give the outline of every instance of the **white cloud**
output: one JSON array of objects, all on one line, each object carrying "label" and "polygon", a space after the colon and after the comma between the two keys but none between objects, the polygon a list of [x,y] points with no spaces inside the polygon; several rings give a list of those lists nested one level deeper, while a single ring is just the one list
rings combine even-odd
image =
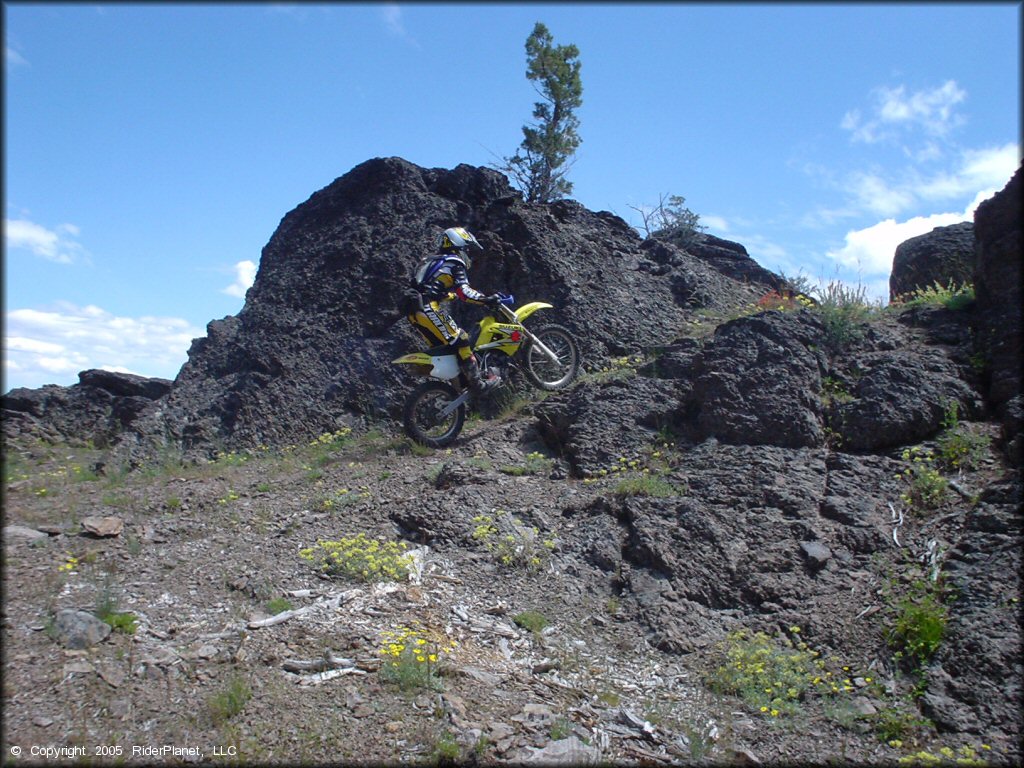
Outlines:
[{"label": "white cloud", "polygon": [[405,36],[405,31],[402,18],[402,10],[398,5],[392,4],[385,4],[382,10],[382,15],[387,29],[393,34],[401,36]]},{"label": "white cloud", "polygon": [[[843,117],[840,124],[843,129],[849,131],[854,142],[875,143],[892,141],[909,131],[920,130],[930,137],[946,137],[955,128],[963,124],[964,120],[956,111],[957,106],[966,99],[967,93],[951,79],[939,87],[908,93],[906,87],[902,85],[892,88],[881,86],[872,92],[874,102],[869,116],[865,118],[860,109],[849,110]],[[929,153],[934,153],[936,147],[932,143],[928,148]]]},{"label": "white cloud", "polygon": [[701,215],[699,223],[704,226],[710,231],[725,233],[729,232],[729,226],[728,222],[724,217],[713,215]]},{"label": "white cloud", "polygon": [[72,224],[63,224],[52,230],[25,219],[5,219],[4,225],[6,248],[14,250],[27,250],[37,256],[56,263],[69,264],[89,261],[88,253],[76,239],[80,234],[79,228]]},{"label": "white cloud", "polygon": [[950,172],[945,172],[937,174],[919,184],[916,192],[924,200],[948,200],[975,193],[979,189],[1001,189],[1010,179],[1020,163],[1020,146],[1016,143],[1009,143],[999,147],[993,147],[977,150],[964,150],[959,159],[959,166]]},{"label": "white cloud", "polygon": [[850,176],[848,191],[852,196],[854,205],[857,210],[867,211],[875,215],[888,216],[894,215],[912,206],[916,199],[912,188],[908,185],[893,185],[877,173],[869,172],[856,172]]},{"label": "white cloud", "polygon": [[244,298],[248,289],[253,285],[257,270],[257,266],[252,260],[243,260],[234,265],[236,276],[234,283],[221,290],[227,295]]},{"label": "white cloud", "polygon": [[890,274],[896,249],[902,243],[910,238],[930,232],[935,228],[973,220],[974,213],[980,203],[995,194],[998,188],[980,191],[962,213],[941,213],[924,216],[916,216],[904,221],[897,221],[891,217],[863,229],[847,232],[843,247],[827,252],[828,258],[849,269],[855,269],[866,277],[879,279]]},{"label": "white cloud", "polygon": [[49,383],[68,385],[76,383],[79,371],[95,368],[173,379],[187,358],[187,351],[193,339],[204,335],[204,331],[179,318],[146,316],[138,317],[120,317],[94,305],[82,307],[61,302],[52,309],[23,308],[7,311],[4,343],[5,387],[40,387]]},{"label": "white cloud", "polygon": [[414,46],[417,49],[421,48],[419,44],[408,32],[405,26],[404,13],[400,6],[392,3],[384,4],[381,10],[381,17],[389,34],[403,39]]},{"label": "white cloud", "polygon": [[923,207],[932,207],[937,204],[950,205],[962,205],[964,201],[982,192],[991,194],[1005,186],[1020,164],[1020,146],[1016,143],[1008,143],[1002,146],[961,150],[953,163],[945,169],[926,174],[911,165],[890,173],[877,169],[850,173],[842,183],[837,185],[847,198],[846,204],[840,208],[820,209],[804,217],[803,224],[809,226],[834,223],[844,218],[854,218],[865,215],[892,218]]},{"label": "white cloud", "polygon": [[13,48],[9,46],[5,46],[5,60],[8,67],[25,66],[29,66],[29,62],[17,51]]}]

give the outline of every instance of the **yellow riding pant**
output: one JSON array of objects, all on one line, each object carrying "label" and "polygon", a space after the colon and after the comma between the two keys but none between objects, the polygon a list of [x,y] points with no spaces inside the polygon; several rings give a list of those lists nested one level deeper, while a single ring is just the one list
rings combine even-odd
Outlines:
[{"label": "yellow riding pant", "polygon": [[468,360],[472,355],[468,334],[460,328],[451,316],[438,301],[422,302],[422,308],[411,312],[408,316],[409,321],[425,338],[429,344],[454,344],[461,360]]}]

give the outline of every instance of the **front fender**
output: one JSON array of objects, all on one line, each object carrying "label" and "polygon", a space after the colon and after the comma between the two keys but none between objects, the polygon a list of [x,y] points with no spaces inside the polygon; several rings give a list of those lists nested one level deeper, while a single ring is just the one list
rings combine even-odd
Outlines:
[{"label": "front fender", "polygon": [[544,302],[530,302],[515,310],[517,321],[521,323],[536,311],[540,309],[553,308],[552,304]]}]

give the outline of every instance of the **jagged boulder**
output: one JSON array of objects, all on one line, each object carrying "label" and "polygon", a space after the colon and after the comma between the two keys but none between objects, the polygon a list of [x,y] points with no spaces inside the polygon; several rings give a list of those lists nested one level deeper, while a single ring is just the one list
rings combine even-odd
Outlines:
[{"label": "jagged boulder", "polygon": [[930,438],[941,429],[944,418],[954,409],[960,419],[975,419],[984,417],[985,406],[971,362],[970,311],[923,308],[908,311],[898,316],[896,323],[876,325],[842,357],[834,360],[829,370],[825,419],[834,443],[850,452],[878,452]]},{"label": "jagged boulder", "polygon": [[822,426],[821,371],[824,367],[823,329],[819,319],[809,312],[787,313],[772,311],[736,320],[719,327],[699,357],[695,357],[693,390],[684,408],[690,419],[682,427],[695,439],[714,437],[731,444],[771,445],[786,447],[819,447],[825,443]]},{"label": "jagged boulder", "polygon": [[942,730],[981,733],[994,724],[997,734],[1007,733],[1019,739],[1020,713],[1013,708],[1021,699],[1021,683],[1024,672],[1020,650],[1020,614],[1015,605],[1019,595],[1021,566],[1021,487],[1019,482],[1000,482],[988,487],[965,517],[961,538],[950,551],[944,567],[944,575],[956,595],[945,637],[934,664],[927,672],[927,691],[923,698],[924,711]]},{"label": "jagged boulder", "polygon": [[48,440],[65,439],[91,442],[98,447],[108,447],[134,422],[143,411],[170,391],[173,382],[168,380],[94,369],[80,372],[78,383],[69,387],[50,385],[35,389],[17,388],[3,396],[3,419],[5,436],[10,437],[20,434],[27,434]]},{"label": "jagged boulder", "polygon": [[[285,216],[263,251],[257,276],[239,315],[209,323],[207,337],[195,341],[171,393],[127,434],[121,450],[133,453],[167,437],[188,449],[287,444],[361,420],[394,417],[411,382],[390,360],[410,348],[423,346],[404,318],[407,283],[417,261],[434,247],[434,238],[445,227],[460,223],[470,228],[486,248],[474,261],[469,278],[479,290],[512,292],[521,300],[545,300],[555,305],[553,317],[577,333],[587,364],[673,340],[687,309],[734,306],[762,293],[770,286],[743,283],[669,243],[648,244],[620,218],[606,212],[594,213],[569,200],[546,205],[525,204],[500,173],[463,164],[452,170],[422,168],[396,157],[369,160],[316,193]],[[479,319],[479,310],[457,306],[456,315],[465,326]],[[733,273],[744,257],[733,253]]]},{"label": "jagged boulder", "polygon": [[1021,371],[1024,354],[1022,343],[1024,323],[1022,316],[1022,223],[1022,174],[1024,168],[1019,168],[1003,190],[979,205],[975,215],[976,248],[973,277],[977,302],[976,343],[989,375],[987,397],[1003,420],[1003,440],[1010,458],[1019,466],[1024,459],[1024,447],[1021,436],[1024,423],[1024,399],[1021,394]]},{"label": "jagged boulder", "polygon": [[713,438],[732,445],[761,445],[794,448],[822,448],[827,442],[852,452],[881,451],[927,439],[939,432],[947,412],[955,405],[960,418],[978,418],[985,412],[982,398],[969,379],[967,314],[934,313],[935,339],[893,319],[881,318],[866,324],[842,354],[829,354],[825,327],[815,312],[803,310],[795,312],[768,311],[725,323],[705,342],[687,338],[667,347],[633,379],[584,384],[569,393],[553,396],[537,407],[538,429],[550,446],[564,454],[578,475],[592,474],[622,455],[633,456],[662,429],[692,444]]},{"label": "jagged boulder", "polygon": [[921,288],[933,287],[935,283],[944,286],[951,284],[962,285],[972,282],[972,273],[974,250],[974,223],[962,222],[954,225],[936,227],[930,232],[906,240],[896,248],[889,283],[889,292],[891,301]]},{"label": "jagged boulder", "polygon": [[[774,623],[794,623],[797,612],[818,613],[810,606],[840,583],[850,587],[850,564],[856,556],[866,556],[891,546],[884,495],[898,493],[897,462],[881,457],[855,457],[817,449],[727,445],[711,438],[686,451],[679,466],[665,477],[677,488],[677,495],[658,498],[627,496],[599,500],[585,508],[569,511],[578,528],[579,556],[617,578],[636,599],[641,620],[652,629],[651,643],[670,652],[689,652],[709,645],[715,638],[760,614]],[[837,629],[827,621],[805,623],[804,630],[823,638]],[[827,637],[828,642],[844,643],[842,637]]]},{"label": "jagged boulder", "polygon": [[692,240],[685,245],[685,250],[728,277],[743,282],[766,286],[774,290],[781,290],[787,287],[784,279],[766,269],[751,258],[743,245],[701,232]]}]

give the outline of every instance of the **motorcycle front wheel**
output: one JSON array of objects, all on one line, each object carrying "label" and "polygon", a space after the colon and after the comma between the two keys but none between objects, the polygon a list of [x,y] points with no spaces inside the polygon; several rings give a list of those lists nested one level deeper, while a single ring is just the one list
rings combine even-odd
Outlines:
[{"label": "motorcycle front wheel", "polygon": [[406,433],[413,440],[427,447],[438,448],[447,446],[457,438],[464,424],[466,413],[466,404],[462,404],[445,416],[440,415],[442,411],[459,396],[455,389],[449,384],[439,381],[428,381],[421,384],[409,394],[405,403],[403,413],[403,422]]},{"label": "motorcycle front wheel", "polygon": [[553,361],[530,341],[524,350],[524,372],[528,380],[539,389],[550,391],[561,389],[569,385],[577,376],[580,365],[580,355],[577,343],[572,333],[562,325],[550,324],[533,331],[533,335],[558,357],[558,362]]}]

